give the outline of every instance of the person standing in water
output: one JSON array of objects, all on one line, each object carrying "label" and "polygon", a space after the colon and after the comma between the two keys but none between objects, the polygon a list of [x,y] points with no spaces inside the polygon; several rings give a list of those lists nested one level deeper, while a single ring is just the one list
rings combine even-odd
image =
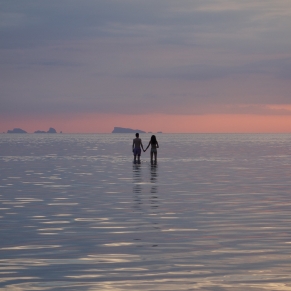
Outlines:
[{"label": "person standing in water", "polygon": [[152,135],[148,145],[146,149],[143,151],[145,152],[151,144],[151,149],[150,154],[151,162],[153,162],[153,155],[154,157],[155,164],[157,161],[157,148],[159,148],[159,144],[158,143],[155,135]]},{"label": "person standing in water", "polygon": [[139,137],[139,133],[136,133],[135,137],[137,138],[133,139],[132,149],[134,156],[134,162],[136,165],[136,157],[138,157],[138,164],[140,164],[140,162],[141,148],[142,148],[144,152],[144,148],[142,142],[142,141]]}]

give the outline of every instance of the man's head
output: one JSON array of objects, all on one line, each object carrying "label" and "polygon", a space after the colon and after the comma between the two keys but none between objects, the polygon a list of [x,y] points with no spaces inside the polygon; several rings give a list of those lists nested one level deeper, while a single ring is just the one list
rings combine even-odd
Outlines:
[{"label": "man's head", "polygon": [[134,135],[138,138],[139,137],[139,133],[137,133]]}]

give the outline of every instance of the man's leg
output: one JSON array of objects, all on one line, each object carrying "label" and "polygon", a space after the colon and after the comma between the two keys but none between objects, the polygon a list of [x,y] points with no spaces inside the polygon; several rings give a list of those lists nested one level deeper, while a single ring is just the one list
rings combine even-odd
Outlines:
[{"label": "man's leg", "polygon": [[136,155],[134,155],[134,163],[136,163]]}]

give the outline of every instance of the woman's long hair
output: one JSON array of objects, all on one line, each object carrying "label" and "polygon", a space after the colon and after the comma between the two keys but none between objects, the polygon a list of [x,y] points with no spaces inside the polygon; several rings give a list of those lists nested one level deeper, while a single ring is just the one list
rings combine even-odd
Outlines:
[{"label": "woman's long hair", "polygon": [[151,138],[150,143],[153,144],[157,144],[156,136],[154,135],[152,135]]}]

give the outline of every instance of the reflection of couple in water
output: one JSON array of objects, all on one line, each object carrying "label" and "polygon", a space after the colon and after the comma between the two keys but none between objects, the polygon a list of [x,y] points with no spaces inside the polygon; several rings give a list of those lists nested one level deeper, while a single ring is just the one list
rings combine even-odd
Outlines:
[{"label": "reflection of couple in water", "polygon": [[[136,138],[134,139],[133,140],[132,148],[134,156],[134,163],[140,163],[141,148],[144,152],[149,148],[150,144],[151,145],[150,156],[152,164],[154,162],[156,163],[157,161],[157,148],[159,148],[159,145],[156,139],[156,135],[152,135],[148,145],[144,151],[144,148],[142,142],[142,141],[139,137],[139,133],[136,133]],[[137,162],[136,160],[137,157]],[[154,160],[153,159],[154,157]]]}]

